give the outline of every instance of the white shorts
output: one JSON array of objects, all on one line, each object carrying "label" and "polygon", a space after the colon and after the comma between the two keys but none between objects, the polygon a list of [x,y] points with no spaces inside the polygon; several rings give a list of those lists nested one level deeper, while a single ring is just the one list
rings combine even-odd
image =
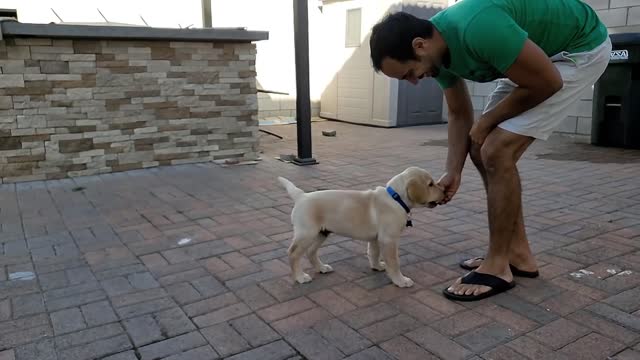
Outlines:
[{"label": "white shorts", "polygon": [[[570,113],[572,107],[580,98],[583,91],[594,84],[604,72],[609,62],[612,45],[608,36],[606,41],[591,51],[576,53],[563,52],[552,57],[551,60],[559,71],[563,80],[563,88],[541,104],[515,117],[500,123],[499,127],[510,132],[539,139],[546,140]],[[496,88],[490,96],[484,112],[491,110],[518,85],[507,79],[500,79]]]}]

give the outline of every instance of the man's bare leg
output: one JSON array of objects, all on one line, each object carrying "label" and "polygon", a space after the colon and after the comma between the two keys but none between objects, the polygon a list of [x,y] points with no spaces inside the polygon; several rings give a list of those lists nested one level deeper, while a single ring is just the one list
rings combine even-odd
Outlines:
[{"label": "man's bare leg", "polygon": [[[489,250],[486,258],[476,271],[497,276],[509,282],[513,279],[509,266],[510,258],[510,251],[513,243],[514,249],[524,244],[526,249],[529,249],[524,230],[524,223],[521,219],[522,215],[521,185],[516,163],[519,157],[533,141],[533,138],[519,135],[497,128],[490,133],[481,149],[481,157],[486,176],[490,238]],[[459,295],[476,295],[490,290],[488,286],[465,284],[461,284],[459,278],[448,290]]]},{"label": "man's bare leg", "polygon": [[[525,230],[522,207],[521,205],[516,226],[516,232],[511,245],[509,257],[509,263],[519,269],[524,271],[533,272],[538,270],[537,266],[529,245]],[[472,144],[470,151],[470,157],[481,176],[485,189],[488,193],[487,173],[482,162],[480,146]],[[518,150],[515,155],[515,162],[517,162],[529,146],[531,142],[524,144]],[[464,263],[472,267],[478,267],[482,264],[482,259],[470,259]]]}]

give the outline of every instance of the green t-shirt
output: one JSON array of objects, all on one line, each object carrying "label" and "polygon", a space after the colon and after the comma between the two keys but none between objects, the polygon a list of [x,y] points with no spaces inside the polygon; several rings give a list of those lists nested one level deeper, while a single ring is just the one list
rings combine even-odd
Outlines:
[{"label": "green t-shirt", "polygon": [[515,61],[522,49],[527,38],[536,44],[550,57],[563,51],[572,52],[579,52],[591,50],[604,42],[608,34],[605,26],[591,7],[579,0],[462,0],[454,5],[438,13],[430,19],[436,28],[442,35],[449,49],[451,63],[447,68],[442,67],[436,79],[443,89],[452,86],[459,77],[478,82],[487,82],[506,77],[504,74]]}]

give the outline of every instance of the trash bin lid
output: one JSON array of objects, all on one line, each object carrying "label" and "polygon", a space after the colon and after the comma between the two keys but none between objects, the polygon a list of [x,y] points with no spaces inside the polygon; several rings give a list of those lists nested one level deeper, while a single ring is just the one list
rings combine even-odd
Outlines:
[{"label": "trash bin lid", "polygon": [[615,34],[610,34],[610,38],[613,45],[640,45],[640,33],[619,33]]}]

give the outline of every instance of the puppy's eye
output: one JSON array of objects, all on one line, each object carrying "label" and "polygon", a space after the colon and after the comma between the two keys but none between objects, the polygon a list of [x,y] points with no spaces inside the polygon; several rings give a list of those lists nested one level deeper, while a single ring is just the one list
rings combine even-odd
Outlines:
[{"label": "puppy's eye", "polygon": [[429,183],[429,185],[427,186],[432,187],[433,185],[433,183]]}]

